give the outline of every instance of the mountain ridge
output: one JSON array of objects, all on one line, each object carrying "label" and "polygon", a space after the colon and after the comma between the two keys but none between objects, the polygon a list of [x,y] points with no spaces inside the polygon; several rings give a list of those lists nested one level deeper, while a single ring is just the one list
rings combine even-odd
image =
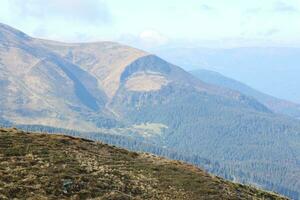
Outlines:
[{"label": "mountain ridge", "polygon": [[219,72],[228,77],[230,77],[247,84],[254,88],[281,99],[285,99],[296,103],[300,103],[298,88],[299,83],[297,75],[299,72],[299,58],[300,49],[293,47],[252,47],[222,48],[200,48],[202,47],[186,48],[183,45],[175,47],[169,47],[154,49],[151,51],[171,62],[190,70],[202,68]]},{"label": "mountain ridge", "polygon": [[[4,30],[9,30],[7,35],[22,35],[22,38],[8,40],[14,44],[15,40],[20,41],[20,47],[7,44],[1,59],[2,65],[7,73],[12,73],[7,77],[15,77],[14,82],[20,82],[21,86],[13,86],[16,88],[26,86],[28,94],[34,92],[33,97],[26,97],[22,102],[31,101],[38,101],[45,107],[54,107],[58,104],[62,105],[60,109],[72,116],[78,115],[71,110],[69,105],[64,105],[61,95],[55,90],[62,86],[55,83],[65,83],[61,89],[66,89],[64,96],[69,100],[68,104],[82,104],[86,107],[97,112],[101,107],[105,107],[106,102],[111,100],[120,86],[120,82],[125,73],[129,72],[128,68],[135,70],[132,73],[152,68],[152,70],[161,73],[166,77],[168,73],[158,70],[165,70],[164,67],[173,69],[173,75],[176,81],[180,81],[184,84],[189,83],[191,88],[196,86],[199,90],[203,90],[221,95],[239,96],[241,94],[230,91],[225,91],[216,87],[201,83],[184,71],[170,64],[155,56],[139,50],[126,46],[111,42],[86,43],[82,44],[60,43],[32,38],[28,36],[29,40],[22,41],[26,34],[5,26]],[[50,100],[52,96],[46,103],[42,96],[46,96],[50,93],[54,93],[56,99]],[[45,121],[51,121],[58,124],[57,117],[52,119],[46,118]],[[140,68],[140,62],[148,66]],[[71,122],[70,127],[73,126],[79,122]],[[151,78],[160,78],[156,73]],[[4,81],[11,83],[13,82],[4,78]],[[39,114],[42,115],[41,111],[33,111]],[[60,103],[56,102],[50,103],[50,101],[57,101],[58,99]],[[51,115],[55,115],[60,111],[56,111]],[[74,92],[70,92],[72,87],[74,87]],[[157,64],[160,68],[156,68],[154,64]],[[86,122],[85,128],[90,125]],[[154,82],[149,78],[150,84]],[[30,123],[29,118],[25,123]],[[134,69],[133,65],[139,68]],[[4,67],[9,65],[9,69]],[[70,105],[76,109],[76,106]],[[21,62],[15,63],[16,60]],[[31,107],[36,105],[28,105]],[[23,112],[23,108],[19,111]],[[108,113],[111,111],[103,111]],[[90,126],[90,130],[94,127]],[[49,83],[44,83],[49,80]],[[165,81],[169,84],[171,82]]]},{"label": "mountain ridge", "polygon": [[283,114],[294,117],[299,118],[300,118],[300,104],[296,104],[296,103],[281,99],[273,97],[270,95],[268,95],[256,90],[247,85],[233,79],[228,78],[217,72],[212,71],[210,70],[201,69],[197,70],[194,70],[189,72],[201,80],[205,82],[223,87],[229,88],[240,92],[246,95],[251,96],[259,101],[271,110],[279,114]]}]

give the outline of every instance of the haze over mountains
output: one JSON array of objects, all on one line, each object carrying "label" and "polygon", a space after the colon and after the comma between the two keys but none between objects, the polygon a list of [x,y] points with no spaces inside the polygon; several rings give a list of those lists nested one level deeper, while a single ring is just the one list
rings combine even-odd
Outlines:
[{"label": "haze over mountains", "polygon": [[205,82],[223,87],[230,88],[230,89],[235,90],[252,97],[258,100],[259,101],[275,113],[282,114],[297,118],[300,118],[300,104],[298,104],[284,100],[273,97],[256,90],[238,81],[229,78],[224,76],[219,73],[213,71],[201,69],[197,70],[194,70],[189,73],[193,74],[196,77]]},{"label": "haze over mountains", "polygon": [[300,48],[278,47],[246,47],[222,49],[194,47],[188,48],[181,46],[175,47],[168,47],[151,50],[155,53],[163,58],[188,70],[200,69],[201,68],[218,72],[228,77],[231,77],[265,93],[279,98],[288,100],[300,104],[300,94],[299,90],[300,80],[298,76],[300,73],[300,62],[299,58],[300,52]]},{"label": "haze over mountains", "polygon": [[63,43],[32,38],[6,25],[0,24],[0,120],[4,124],[40,125],[72,129],[80,131],[98,131],[137,138],[146,143],[173,150],[184,155],[197,155],[223,164],[228,177],[242,182],[255,184],[270,190],[274,190],[294,198],[299,198],[300,178],[300,125],[298,120],[281,115],[276,114],[260,100],[237,91],[203,82],[182,69],[156,56],[140,50],[112,42],[106,42],[75,44]]}]

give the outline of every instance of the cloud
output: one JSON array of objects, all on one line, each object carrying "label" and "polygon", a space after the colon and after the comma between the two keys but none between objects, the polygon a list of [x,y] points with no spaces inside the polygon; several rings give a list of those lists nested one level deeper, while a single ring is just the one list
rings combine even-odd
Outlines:
[{"label": "cloud", "polygon": [[145,30],[139,34],[139,37],[142,42],[146,44],[160,45],[164,44],[169,40],[166,37],[157,31],[153,30]]},{"label": "cloud", "polygon": [[280,30],[275,28],[273,28],[266,31],[257,33],[259,34],[258,35],[266,37],[269,37],[275,35],[280,32]]},{"label": "cloud", "polygon": [[106,23],[110,23],[112,18],[109,10],[103,2],[98,0],[52,0],[47,2],[39,0],[26,0],[28,1],[20,0],[11,0],[11,6],[16,13],[17,14],[24,19],[34,19],[40,21],[55,20],[59,20],[67,22],[77,23],[100,24]]},{"label": "cloud", "polygon": [[296,7],[292,5],[282,1],[276,1],[276,2],[272,4],[271,3],[269,8],[257,7],[250,8],[245,10],[244,13],[244,15],[249,16],[255,16],[259,14],[274,14],[274,12],[279,13],[295,13],[299,12],[299,9]]},{"label": "cloud", "polygon": [[148,29],[143,31],[138,35],[128,34],[123,34],[119,39],[120,42],[143,49],[146,49],[158,47],[167,44],[169,41],[169,39],[165,36],[159,32],[155,30]]},{"label": "cloud", "polygon": [[292,5],[286,3],[286,2],[279,1],[275,3],[273,7],[273,9],[275,12],[288,13],[295,13],[299,11],[297,8]]},{"label": "cloud", "polygon": [[280,32],[280,30],[275,28],[273,29],[271,29],[265,32],[265,36],[272,36]]},{"label": "cloud", "polygon": [[111,40],[113,37],[110,30],[114,25],[114,19],[109,8],[104,0],[25,0],[1,0],[0,17],[1,22],[5,23],[25,32],[26,33],[34,37],[71,42],[86,42],[94,39],[99,40]]},{"label": "cloud", "polygon": [[214,8],[206,4],[202,4],[200,7],[201,10],[204,11],[210,11],[214,10]]},{"label": "cloud", "polygon": [[244,13],[244,14],[249,15],[255,15],[261,13],[263,10],[260,8],[251,8],[247,9]]}]

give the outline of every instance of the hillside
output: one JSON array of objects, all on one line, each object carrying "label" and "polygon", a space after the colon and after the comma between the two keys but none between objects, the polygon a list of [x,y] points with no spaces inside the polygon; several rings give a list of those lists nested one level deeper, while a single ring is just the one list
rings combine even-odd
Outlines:
[{"label": "hillside", "polygon": [[31,133],[25,132],[15,129],[0,129],[0,195],[1,199],[25,198],[42,199],[86,199],[90,198],[113,199],[231,199],[285,199],[285,198],[247,186],[230,182],[211,175],[195,167],[176,161],[169,160],[149,154],[136,153],[103,144],[68,136]]},{"label": "hillside", "polygon": [[[111,42],[103,42],[74,44],[50,41],[33,38],[6,25],[0,25],[0,123],[10,124],[14,126],[31,126],[60,128],[80,131],[82,136],[92,131],[94,136],[98,133],[104,133],[112,137],[117,136],[131,137],[143,143],[174,151],[184,157],[196,156],[196,164],[198,157],[222,164],[223,173],[218,170],[218,175],[241,182],[254,184],[296,199],[300,196],[300,144],[300,125],[298,120],[278,115],[254,98],[243,94],[237,91],[220,87],[203,82],[182,69],[156,56],[140,50],[120,44]],[[207,167],[210,172],[215,169]],[[160,150],[154,152],[160,155]]]},{"label": "hillside", "polygon": [[198,69],[200,70],[194,70],[189,72],[194,75],[194,76],[207,83],[216,85],[238,91],[248,96],[250,96],[258,100],[259,101],[271,110],[279,114],[284,114],[292,117],[299,118],[300,118],[300,104],[298,104],[284,100],[279,99],[263,93],[252,88],[240,82],[230,78],[226,77],[219,73],[213,71],[202,69]]}]

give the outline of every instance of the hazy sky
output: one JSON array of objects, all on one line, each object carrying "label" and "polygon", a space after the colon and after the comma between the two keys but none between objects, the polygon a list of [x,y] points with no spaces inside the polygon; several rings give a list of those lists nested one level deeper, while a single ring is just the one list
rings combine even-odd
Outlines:
[{"label": "hazy sky", "polygon": [[223,44],[229,43],[239,46],[250,44],[273,46],[275,45],[300,46],[300,0],[295,0],[1,0],[0,7],[0,22],[13,26],[33,36],[66,41],[118,40],[139,46],[156,47],[160,45],[180,43],[205,43],[209,44],[219,42]]}]

